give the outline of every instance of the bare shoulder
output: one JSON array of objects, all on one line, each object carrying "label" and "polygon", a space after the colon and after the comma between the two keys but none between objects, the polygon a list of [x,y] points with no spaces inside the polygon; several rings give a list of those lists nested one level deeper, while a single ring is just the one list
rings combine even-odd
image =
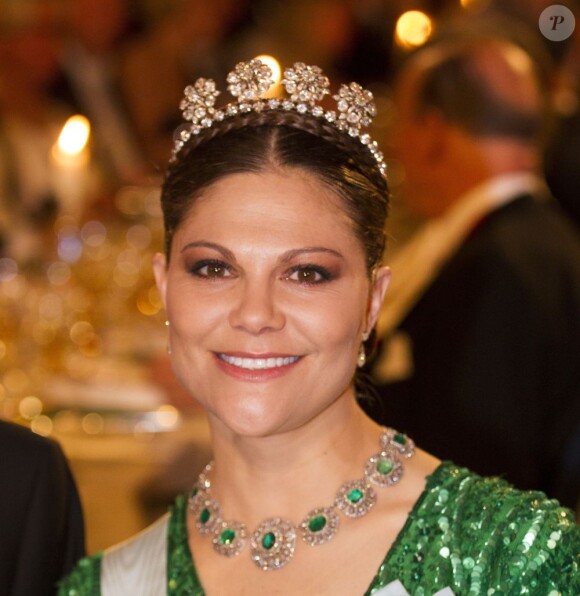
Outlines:
[{"label": "bare shoulder", "polygon": [[414,456],[405,463],[405,474],[401,482],[402,493],[402,497],[407,499],[413,503],[417,500],[425,489],[428,477],[432,475],[442,462],[437,458],[421,449],[417,449]]}]

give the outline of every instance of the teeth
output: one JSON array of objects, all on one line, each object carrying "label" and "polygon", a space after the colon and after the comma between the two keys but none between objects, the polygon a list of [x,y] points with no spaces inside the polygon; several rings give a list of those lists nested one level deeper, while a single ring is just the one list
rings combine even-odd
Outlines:
[{"label": "teeth", "polygon": [[220,359],[230,364],[241,368],[253,370],[262,369],[270,369],[287,365],[297,361],[298,357],[261,358],[248,358],[234,357],[223,354],[219,354]]}]

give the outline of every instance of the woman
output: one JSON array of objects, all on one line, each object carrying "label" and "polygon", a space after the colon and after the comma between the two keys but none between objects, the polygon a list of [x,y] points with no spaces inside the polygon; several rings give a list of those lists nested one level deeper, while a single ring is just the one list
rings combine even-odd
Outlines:
[{"label": "woman", "polygon": [[355,84],[340,88],[336,113],[317,104],[328,91],[328,81],[319,69],[298,63],[284,73],[289,100],[261,101],[269,85],[270,71],[258,61],[239,64],[228,77],[229,89],[239,100],[222,111],[213,108],[217,94],[213,81],[200,80],[187,90],[182,107],[187,123],[177,137],[174,157],[161,192],[167,239],[165,256],[157,255],[153,267],[168,316],[170,357],[179,380],[208,412],[215,461],[202,473],[188,500],[179,498],[170,514],[127,544],[85,561],[61,586],[61,594],[401,594],[534,593],[574,593],[578,537],[571,514],[539,493],[520,493],[499,480],[485,479],[415,449],[412,440],[390,429],[381,429],[356,406],[361,391],[354,371],[363,364],[390,275],[381,265],[388,197],[382,155],[362,129],[374,111],[371,95]]}]

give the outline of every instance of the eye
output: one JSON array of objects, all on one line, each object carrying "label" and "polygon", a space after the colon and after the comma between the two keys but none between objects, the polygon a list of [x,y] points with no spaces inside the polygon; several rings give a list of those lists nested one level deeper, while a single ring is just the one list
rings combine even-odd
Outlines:
[{"label": "eye", "polygon": [[333,278],[329,271],[322,267],[310,265],[299,266],[292,269],[287,277],[290,280],[305,284],[320,284]]},{"label": "eye", "polygon": [[217,279],[231,277],[232,273],[230,267],[226,264],[217,260],[205,260],[195,263],[191,268],[191,273],[197,277],[211,279]]}]

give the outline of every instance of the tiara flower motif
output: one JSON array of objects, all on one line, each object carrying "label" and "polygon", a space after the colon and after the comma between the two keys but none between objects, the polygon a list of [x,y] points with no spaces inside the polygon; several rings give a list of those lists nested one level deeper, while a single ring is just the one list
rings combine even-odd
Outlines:
[{"label": "tiara flower motif", "polygon": [[322,100],[325,95],[329,93],[329,80],[318,66],[309,66],[300,62],[294,64],[294,67],[285,69],[282,82],[292,102],[313,105],[317,101]]},{"label": "tiara flower motif", "polygon": [[212,79],[199,78],[194,84],[186,87],[180,106],[185,122],[176,129],[174,136],[173,160],[191,135],[197,135],[214,124],[241,113],[268,110],[294,111],[301,114],[309,113],[324,120],[358,140],[367,147],[375,160],[381,174],[385,177],[386,169],[384,157],[377,144],[364,129],[370,125],[377,111],[372,93],[356,83],[343,84],[336,95],[331,96],[337,101],[336,110],[326,110],[319,103],[329,92],[330,82],[319,67],[298,62],[291,68],[286,68],[281,82],[289,97],[283,99],[263,97],[274,83],[271,69],[257,58],[246,62],[239,62],[227,76],[228,90],[237,100],[219,109],[215,108],[216,99],[220,93]]},{"label": "tiara flower motif", "polygon": [[233,71],[227,75],[228,89],[233,96],[243,100],[258,100],[274,83],[271,69],[265,64],[256,58],[250,61],[238,63]]},{"label": "tiara flower motif", "polygon": [[347,128],[351,126],[369,126],[372,120],[376,115],[376,107],[373,96],[371,92],[362,88],[359,84],[353,82],[348,85],[342,85],[338,94],[332,97],[337,101],[337,108],[340,113],[339,118],[339,123],[344,123]]}]

